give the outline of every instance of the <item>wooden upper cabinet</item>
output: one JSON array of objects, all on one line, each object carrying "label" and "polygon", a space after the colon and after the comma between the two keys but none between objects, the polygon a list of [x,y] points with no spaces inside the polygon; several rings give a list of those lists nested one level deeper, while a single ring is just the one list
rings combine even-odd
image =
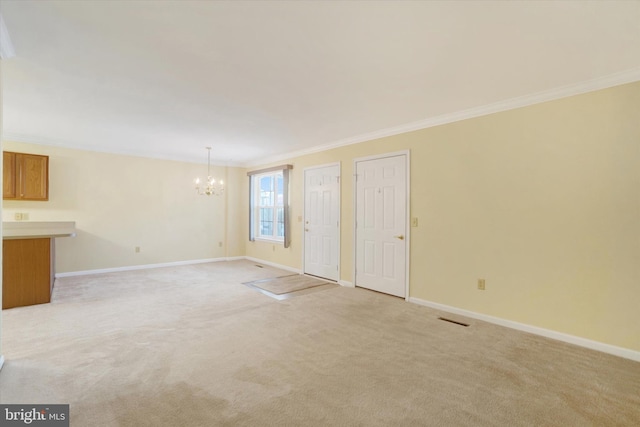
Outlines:
[{"label": "wooden upper cabinet", "polygon": [[3,199],[44,201],[48,200],[48,160],[48,156],[21,153],[7,152],[3,152]]},{"label": "wooden upper cabinet", "polygon": [[3,152],[3,199],[16,199],[16,153],[10,152]]}]

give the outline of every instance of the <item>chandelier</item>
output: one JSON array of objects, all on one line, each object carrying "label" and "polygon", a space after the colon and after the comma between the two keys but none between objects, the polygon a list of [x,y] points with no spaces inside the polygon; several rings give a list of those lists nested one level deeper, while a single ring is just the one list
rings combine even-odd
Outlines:
[{"label": "chandelier", "polygon": [[217,181],[211,176],[210,169],[210,159],[211,147],[205,147],[208,151],[208,169],[207,178],[205,182],[201,183],[200,177],[195,179],[195,187],[197,194],[210,196],[213,195],[220,195],[224,193],[224,182],[221,180]]}]

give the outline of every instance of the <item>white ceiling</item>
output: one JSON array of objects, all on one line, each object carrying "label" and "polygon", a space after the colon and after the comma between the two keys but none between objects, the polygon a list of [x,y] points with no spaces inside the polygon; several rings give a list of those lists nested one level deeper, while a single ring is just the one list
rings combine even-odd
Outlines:
[{"label": "white ceiling", "polygon": [[562,88],[588,87],[592,81],[617,82],[616,75],[627,81],[640,80],[640,1],[556,1],[552,2],[460,1],[354,1],[350,2],[278,1],[0,1],[0,8],[17,56],[2,60],[4,139],[146,156],[204,162],[208,145],[217,164],[245,165],[428,125],[433,120],[531,94],[562,93]]}]

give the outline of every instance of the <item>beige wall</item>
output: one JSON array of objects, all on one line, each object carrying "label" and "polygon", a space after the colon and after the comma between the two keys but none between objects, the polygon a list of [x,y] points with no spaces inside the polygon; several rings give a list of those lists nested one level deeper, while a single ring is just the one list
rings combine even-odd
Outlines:
[{"label": "beige wall", "polygon": [[[216,175],[226,175],[229,189],[224,199],[196,197],[191,190],[192,177],[202,174],[203,166],[199,165],[8,142],[3,149],[51,155],[51,197],[49,202],[4,202],[3,220],[11,220],[14,212],[29,212],[31,220],[77,220],[78,237],[58,240],[58,272],[62,272],[245,255],[295,268],[302,269],[302,225],[297,219],[303,215],[303,170],[307,167],[340,161],[342,169],[341,204],[341,280],[352,281],[353,158],[402,150],[411,151],[411,216],[419,218],[419,227],[411,228],[410,293],[413,297],[640,351],[640,323],[637,315],[640,298],[640,129],[640,82],[527,107],[280,161],[294,164],[291,186],[292,247],[248,241],[248,179],[244,168],[215,168]],[[476,290],[477,278],[486,278],[486,291]],[[140,254],[133,253],[135,245],[143,248]]]},{"label": "beige wall", "polygon": [[[77,237],[56,239],[56,268],[58,273],[225,257],[229,251],[233,255],[242,255],[243,249],[234,242],[231,248],[226,247],[227,221],[226,197],[197,196],[193,187],[193,178],[206,174],[206,165],[92,152],[40,145],[35,145],[5,141],[4,150],[50,155],[50,196],[47,202],[19,201],[3,201],[3,221],[13,221],[15,212],[28,212],[30,221],[76,221]],[[232,205],[236,203],[236,173],[216,166],[212,172],[217,176],[229,175],[233,178],[228,192]],[[133,251],[137,245],[141,248],[140,254]]]},{"label": "beige wall", "polygon": [[226,236],[227,248],[226,257],[232,257],[245,256],[245,246],[248,240],[248,214],[244,214],[248,209],[248,191],[246,171],[240,168],[228,168],[227,181],[229,190],[226,195],[227,199],[227,225]]},{"label": "beige wall", "polygon": [[[341,279],[352,282],[353,158],[407,149],[411,150],[411,216],[419,218],[419,228],[411,228],[410,296],[640,351],[640,323],[637,318],[640,289],[640,83],[634,83],[577,96],[281,161],[294,164],[292,182],[292,246],[288,249],[261,242],[247,243],[247,255],[301,269],[302,232],[296,217],[303,215],[302,182],[304,167],[338,161],[342,163]],[[486,278],[486,291],[476,290],[477,278]]]}]

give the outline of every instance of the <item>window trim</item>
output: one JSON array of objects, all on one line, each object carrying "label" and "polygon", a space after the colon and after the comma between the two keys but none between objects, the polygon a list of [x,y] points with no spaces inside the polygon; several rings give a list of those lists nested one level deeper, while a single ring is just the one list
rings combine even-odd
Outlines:
[{"label": "window trim", "polygon": [[[290,214],[289,197],[290,187],[289,183],[290,179],[290,171],[294,165],[288,164],[246,172],[249,179],[249,241],[263,241],[273,243],[282,243],[286,249],[290,246],[291,237],[290,226]],[[258,236],[256,228],[257,224],[255,196],[256,188],[255,190],[256,180],[254,175],[262,175],[278,171],[282,171],[283,183],[283,202],[284,236],[282,240],[281,239]]]},{"label": "window trim", "polygon": [[[256,231],[255,236],[255,240],[284,243],[284,229],[282,236],[278,236],[278,212],[280,208],[284,211],[284,177],[281,170],[277,170],[253,175],[251,178],[258,187],[254,187],[253,196],[253,216],[254,226]],[[260,182],[263,178],[272,178],[271,189],[273,193],[273,203],[269,204],[261,204],[262,188]],[[261,233],[261,209],[268,209],[272,210],[272,235],[266,235]],[[283,204],[279,205],[277,201],[279,195],[277,185],[279,178],[283,181],[282,187]]]}]

